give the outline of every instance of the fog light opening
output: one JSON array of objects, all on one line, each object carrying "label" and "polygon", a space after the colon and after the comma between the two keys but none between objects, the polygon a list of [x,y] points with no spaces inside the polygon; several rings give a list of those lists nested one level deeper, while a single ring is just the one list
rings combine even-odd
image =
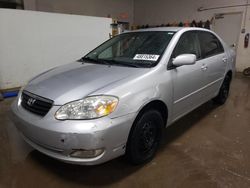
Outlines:
[{"label": "fog light opening", "polygon": [[74,149],[73,152],[70,153],[70,156],[76,158],[92,158],[96,157],[100,155],[104,152],[104,149],[89,150],[79,149]]}]

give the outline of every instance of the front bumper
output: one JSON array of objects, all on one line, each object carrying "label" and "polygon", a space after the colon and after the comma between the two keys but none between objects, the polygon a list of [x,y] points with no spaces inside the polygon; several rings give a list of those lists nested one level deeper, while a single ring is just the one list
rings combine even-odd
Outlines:
[{"label": "front bumper", "polygon": [[[52,157],[69,163],[87,165],[94,165],[102,163],[122,155],[125,153],[125,148],[129,133],[131,127],[135,118],[136,114],[128,114],[128,115],[112,119],[108,117],[92,120],[73,120],[59,121],[54,118],[54,114],[58,110],[59,106],[53,106],[47,115],[43,117],[38,116],[29,112],[20,106],[16,100],[11,106],[12,112],[12,119],[18,129],[26,142],[29,143],[32,147],[45,154]],[[93,158],[78,158],[70,156],[71,153],[76,150],[94,150],[96,149],[103,149],[103,151],[100,155]]]}]

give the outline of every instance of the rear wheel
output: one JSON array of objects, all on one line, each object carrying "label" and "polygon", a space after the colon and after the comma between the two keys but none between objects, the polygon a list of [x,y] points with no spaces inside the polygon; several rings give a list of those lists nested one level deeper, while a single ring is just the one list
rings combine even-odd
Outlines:
[{"label": "rear wheel", "polygon": [[140,115],[137,119],[134,124],[130,133],[126,149],[126,156],[129,161],[133,164],[142,164],[147,162],[151,160],[154,156],[159,146],[162,134],[162,130],[164,125],[164,122],[161,113],[156,110],[149,110]]},{"label": "rear wheel", "polygon": [[228,97],[230,88],[230,84],[231,80],[230,76],[227,75],[224,80],[220,89],[219,93],[213,100],[215,103],[221,105],[225,103]]}]

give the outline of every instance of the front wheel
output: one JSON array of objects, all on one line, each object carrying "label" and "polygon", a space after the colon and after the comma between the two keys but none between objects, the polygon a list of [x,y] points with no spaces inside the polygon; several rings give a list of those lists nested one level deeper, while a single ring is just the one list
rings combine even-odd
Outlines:
[{"label": "front wheel", "polygon": [[223,105],[226,101],[228,97],[229,93],[230,87],[231,78],[227,75],[225,78],[219,91],[219,93],[213,100],[216,104]]},{"label": "front wheel", "polygon": [[142,164],[147,162],[151,160],[154,156],[160,143],[161,138],[162,134],[162,130],[164,126],[164,122],[161,113],[156,110],[149,110],[140,115],[137,119],[134,124],[130,133],[126,148],[126,156],[129,161],[133,164]]}]

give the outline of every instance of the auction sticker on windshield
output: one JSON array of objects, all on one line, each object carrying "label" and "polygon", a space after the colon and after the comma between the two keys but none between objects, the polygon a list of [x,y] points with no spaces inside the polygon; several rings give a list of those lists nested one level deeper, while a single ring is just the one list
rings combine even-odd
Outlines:
[{"label": "auction sticker on windshield", "polygon": [[153,61],[157,61],[160,55],[148,54],[136,54],[133,59],[134,60],[140,60]]}]

